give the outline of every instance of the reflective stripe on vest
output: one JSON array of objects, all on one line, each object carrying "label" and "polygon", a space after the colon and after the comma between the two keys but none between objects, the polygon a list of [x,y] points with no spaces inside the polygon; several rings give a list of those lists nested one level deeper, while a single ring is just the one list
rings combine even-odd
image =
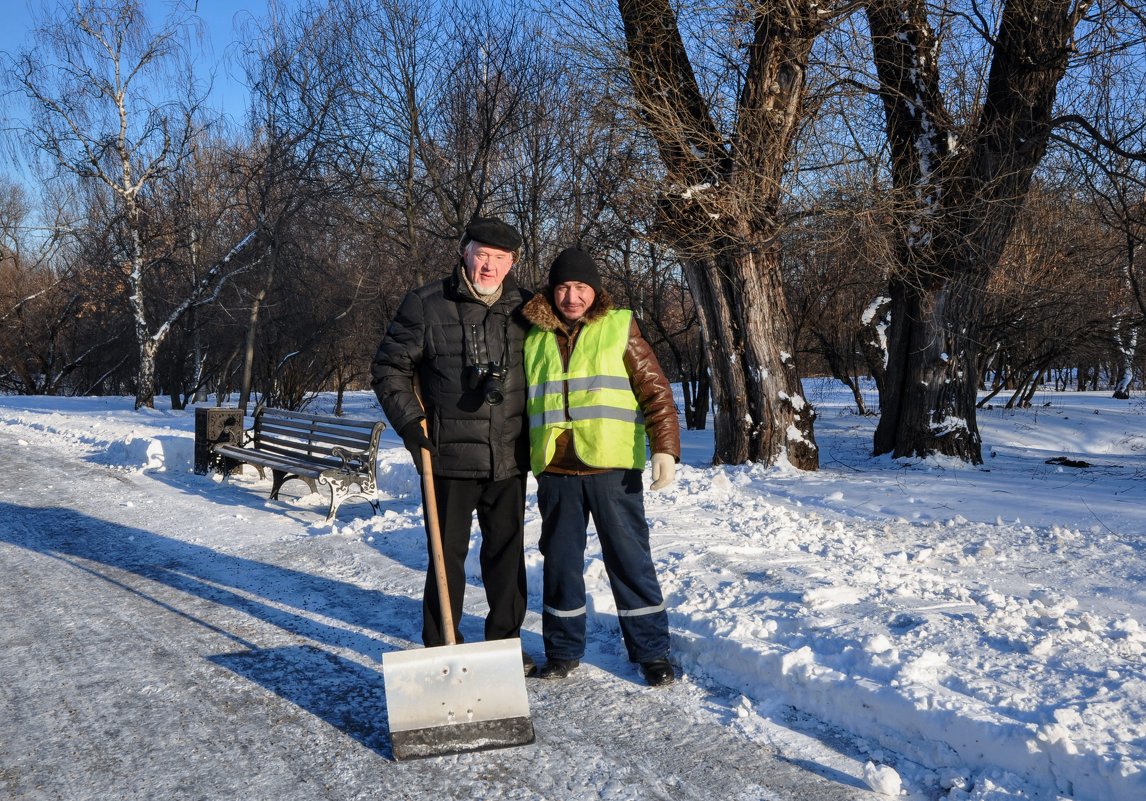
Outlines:
[{"label": "reflective stripe on vest", "polygon": [[624,363],[624,353],[628,342],[632,313],[626,310],[614,310],[581,328],[565,370],[555,333],[535,327],[527,334],[525,345],[525,367],[529,386],[527,404],[530,426],[531,468],[538,476],[554,457],[558,437],[567,430],[572,432],[574,452],[588,466],[602,468],[643,469],[646,455],[646,435],[643,418]]}]

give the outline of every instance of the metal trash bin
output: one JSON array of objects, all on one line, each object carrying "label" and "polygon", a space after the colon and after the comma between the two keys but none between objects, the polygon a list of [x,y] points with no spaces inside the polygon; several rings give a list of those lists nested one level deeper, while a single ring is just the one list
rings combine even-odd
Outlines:
[{"label": "metal trash bin", "polygon": [[236,408],[210,407],[197,407],[195,412],[194,473],[204,476],[213,469],[228,475],[241,470],[242,462],[234,459],[224,457],[211,451],[213,445],[221,443],[243,444],[243,412]]}]

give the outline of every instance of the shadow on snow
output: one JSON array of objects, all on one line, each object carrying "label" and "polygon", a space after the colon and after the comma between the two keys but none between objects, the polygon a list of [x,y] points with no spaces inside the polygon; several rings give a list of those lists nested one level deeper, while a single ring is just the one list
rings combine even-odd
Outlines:
[{"label": "shadow on snow", "polygon": [[[260,685],[309,712],[387,758],[391,757],[385,724],[386,706],[382,671],[340,656],[324,647],[348,649],[376,661],[384,651],[403,649],[421,625],[421,600],[392,595],[319,576],[232,555],[98,519],[63,508],[31,508],[0,502],[0,540],[59,560],[235,642],[243,649],[234,653],[204,656],[207,660]],[[238,633],[205,619],[199,599],[236,610],[291,635],[308,639],[312,644],[265,648]],[[179,592],[160,592],[148,582],[154,582]]]}]

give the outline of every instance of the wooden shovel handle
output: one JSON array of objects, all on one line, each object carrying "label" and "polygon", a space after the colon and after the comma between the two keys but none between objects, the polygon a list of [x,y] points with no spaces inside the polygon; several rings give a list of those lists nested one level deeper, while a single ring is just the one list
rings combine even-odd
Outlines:
[{"label": "wooden shovel handle", "polygon": [[[456,644],[454,624],[448,586],[432,466],[431,453],[422,446],[420,453],[422,468],[422,478],[427,530],[429,539],[434,572],[438,591],[441,622],[446,644],[451,646]],[[428,440],[429,434],[426,419],[422,418],[421,427]]]}]

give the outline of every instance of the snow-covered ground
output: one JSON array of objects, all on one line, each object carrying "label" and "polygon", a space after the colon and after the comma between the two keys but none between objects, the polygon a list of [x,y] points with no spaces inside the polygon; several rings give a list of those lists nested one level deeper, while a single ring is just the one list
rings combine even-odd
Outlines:
[{"label": "snow-covered ground", "polygon": [[[875,420],[854,415],[846,392],[831,382],[808,382],[805,388],[816,409],[821,471],[807,474],[783,467],[710,467],[711,432],[685,432],[685,454],[675,487],[646,495],[653,550],[670,610],[674,656],[684,675],[673,702],[697,704],[693,713],[772,749],[795,716],[810,722],[798,737],[822,735],[834,751],[850,755],[868,788],[887,795],[959,801],[1072,798],[1093,801],[1141,801],[1146,795],[1146,568],[1146,401],[1115,401],[1105,393],[1041,393],[1032,409],[981,411],[985,464],[979,468],[948,460],[897,460],[868,456]],[[417,475],[391,431],[377,466],[384,512],[373,516],[365,503],[347,502],[332,525],[324,523],[322,497],[306,494],[271,503],[253,470],[226,482],[192,474],[194,414],[160,409],[135,412],[126,398],[2,397],[0,431],[20,444],[3,459],[20,470],[22,448],[86,460],[129,476],[157,501],[147,517],[207,552],[233,547],[235,531],[165,517],[188,511],[164,500],[173,489],[204,513],[221,505],[237,520],[270,509],[251,539],[310,543],[331,537],[376,552],[405,536],[404,555],[392,570],[409,573],[398,585],[416,602],[420,551]],[[624,665],[616,620],[600,554],[591,543],[587,564],[592,644],[586,667]],[[540,525],[532,495],[526,515],[531,610],[523,640],[540,660]],[[54,502],[52,486],[25,486],[8,504],[37,506]],[[369,393],[353,393],[345,411],[352,416],[378,418],[378,408]],[[480,608],[462,622],[470,639],[480,639]],[[110,504],[99,511],[106,521],[139,517]],[[337,566],[351,581],[366,582],[355,563]],[[421,625],[414,615],[404,624],[413,642]],[[466,611],[479,606],[481,591],[471,588]],[[724,709],[711,710],[712,698],[725,698]],[[1087,467],[1048,463],[1061,457]],[[275,596],[289,605],[290,587]],[[530,681],[531,694],[549,692]]]}]

